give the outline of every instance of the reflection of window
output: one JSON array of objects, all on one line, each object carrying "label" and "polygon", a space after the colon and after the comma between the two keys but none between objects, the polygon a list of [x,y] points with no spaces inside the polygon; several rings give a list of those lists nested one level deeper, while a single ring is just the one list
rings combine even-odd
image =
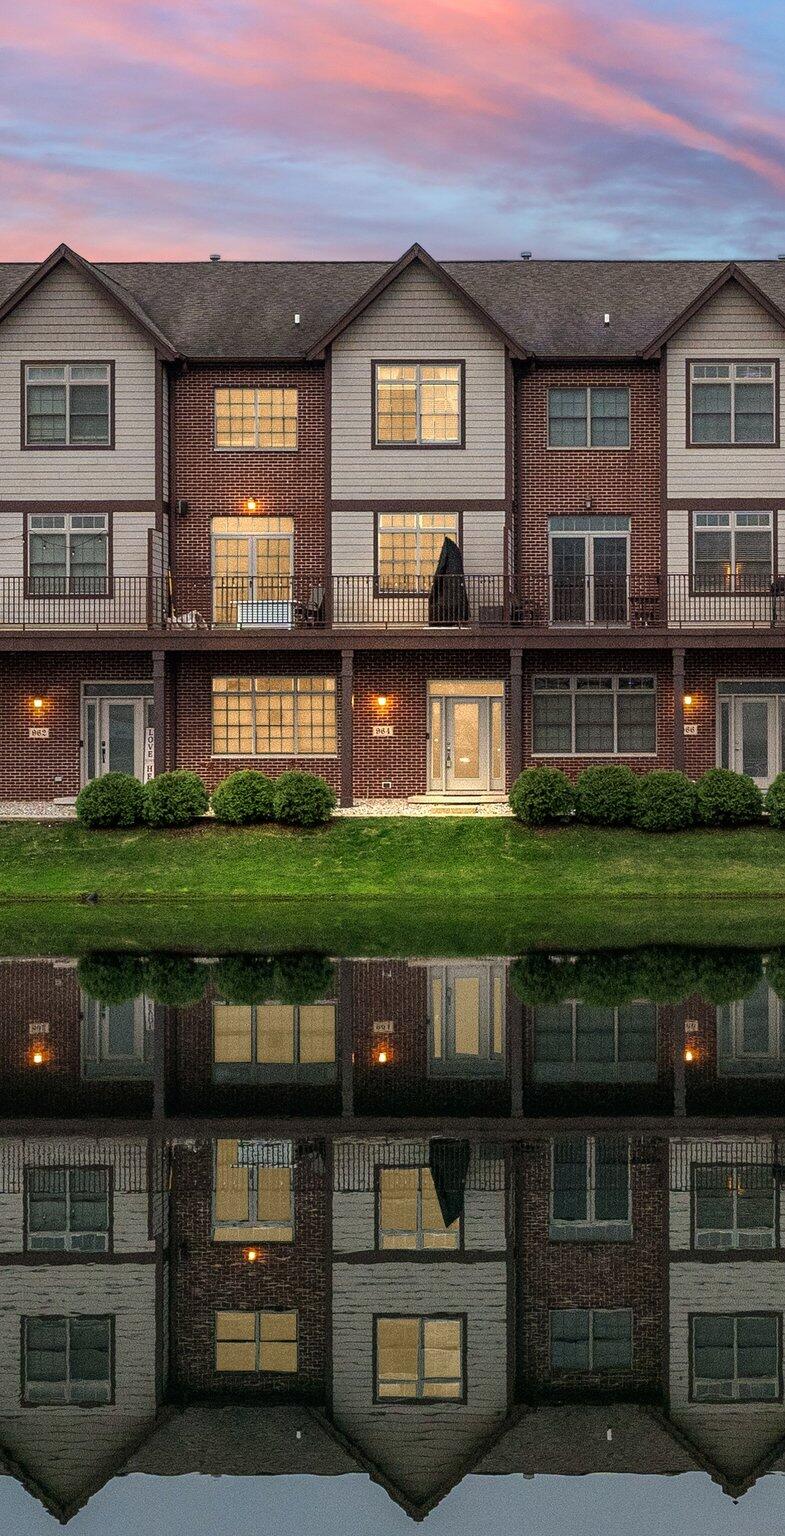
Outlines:
[{"label": "reflection of window", "polygon": [[692,1317],[692,1396],[694,1400],[709,1402],[740,1401],[772,1401],[781,1398],[780,1363],[780,1319],[774,1314],[703,1314]]},{"label": "reflection of window", "polygon": [[548,446],[563,448],[581,447],[628,448],[630,440],[630,390],[624,387],[595,387],[591,388],[553,388],[548,391]]},{"label": "reflection of window", "polygon": [[213,752],[217,755],[240,756],[281,756],[334,755],[336,751],[336,685],[334,676],[214,677],[212,686]]},{"label": "reflection of window", "polygon": [[108,525],[106,514],[32,514],[28,522],[28,589],[31,596],[103,596],[108,592]]},{"label": "reflection of window", "polygon": [[27,1169],[27,1246],[30,1251],[106,1252],[108,1247],[109,1214],[108,1197],[108,1175],[105,1169],[85,1168],[72,1169],[39,1167]]},{"label": "reflection of window", "polygon": [[556,1370],[595,1371],[628,1368],[632,1363],[632,1312],[628,1309],[559,1309],[550,1311],[551,1364]]},{"label": "reflection of window", "polygon": [[388,1167],[379,1169],[378,1200],[378,1236],[380,1249],[457,1249],[460,1244],[460,1218],[446,1227],[429,1168]]},{"label": "reflection of window", "polygon": [[377,445],[430,446],[438,445],[459,446],[462,439],[461,404],[461,383],[462,369],[460,363],[376,363],[375,368],[375,441]]},{"label": "reflection of window", "polygon": [[694,1242],[696,1248],[739,1249],[773,1248],[775,1239],[775,1186],[772,1166],[759,1164],[724,1166],[720,1164],[700,1164],[693,1167]]},{"label": "reflection of window", "polygon": [[112,1321],[110,1317],[78,1316],[74,1317],[28,1317],[23,1319],[23,1401],[28,1404],[68,1404],[94,1405],[111,1402],[112,1362]]},{"label": "reflection of window", "polygon": [[85,1078],[102,1078],[120,1080],[151,1076],[151,1057],[152,1031],[146,1028],[146,998],[139,997],[120,1004],[104,1005],[85,997],[83,1007],[83,1070]]},{"label": "reflection of window", "polygon": [[215,447],[221,449],[295,450],[297,445],[298,392],[296,388],[236,388],[216,388],[214,394],[215,430]]},{"label": "reflection of window", "polygon": [[298,1366],[298,1332],[296,1311],[217,1311],[216,1316],[216,1370],[222,1372],[247,1372],[296,1373]]},{"label": "reflection of window", "polygon": [[44,447],[83,446],[81,447],[110,446],[110,365],[105,363],[58,363],[54,364],[28,364],[25,369],[25,441],[27,446]]},{"label": "reflection of window", "polygon": [[629,1146],[625,1139],[612,1137],[558,1138],[552,1144],[552,1219],[554,1228],[564,1228],[579,1235],[582,1227],[590,1235],[598,1228],[601,1234],[608,1228],[628,1226],[630,1221]]},{"label": "reflection of window", "polygon": [[533,755],[594,755],[653,754],[656,750],[656,692],[654,676],[602,675],[576,676],[544,675],[533,679]]},{"label": "reflection of window", "polygon": [[503,968],[498,965],[429,965],[431,1019],[430,1024],[430,1066],[433,1071],[448,1076],[482,1076],[503,1073],[505,1066],[505,985]]},{"label": "reflection of window", "polygon": [[[294,1237],[294,1201],[291,1147],[286,1148],[277,1143],[241,1143],[235,1140],[220,1140],[215,1143],[214,1178],[214,1240],[225,1241],[292,1242]],[[288,1161],[284,1163],[284,1152],[288,1152]]]},{"label": "reflection of window", "polygon": [[744,999],[718,1007],[719,1056],[718,1071],[721,1075],[753,1076],[779,1074],[785,1070],[783,1047],[783,1003],[763,979],[752,994]]},{"label": "reflection of window", "polygon": [[534,1011],[535,1042],[534,1077],[539,1082],[643,1082],[656,1079],[657,1031],[657,1013],[655,1004],[639,1002],[617,1007],[594,1007],[578,1002],[568,1002],[549,1006],[538,1006]]},{"label": "reflection of window", "polygon": [[381,1399],[408,1400],[459,1399],[463,1396],[463,1323],[459,1317],[444,1318],[389,1316],[376,1318],[376,1398]]},{"label": "reflection of window", "polygon": [[690,407],[691,431],[691,445],[728,445],[773,444],[775,440],[774,415],[774,394],[775,366],[773,362],[746,362],[695,362],[690,365],[691,402]]},{"label": "reflection of window", "polygon": [[458,514],[397,512],[379,514],[377,536],[377,562],[379,591],[383,593],[429,593],[445,536],[458,541]]},{"label": "reflection of window", "polygon": [[222,1081],[286,1081],[296,1079],[327,1081],[333,1077],[335,1061],[336,1006],[332,1001],[305,1005],[270,1003],[246,1006],[215,1003],[213,1007],[215,1078]]},{"label": "reflection of window", "polygon": [[696,593],[718,593],[769,592],[773,569],[773,543],[772,514],[768,512],[696,512],[693,516],[693,586]]}]

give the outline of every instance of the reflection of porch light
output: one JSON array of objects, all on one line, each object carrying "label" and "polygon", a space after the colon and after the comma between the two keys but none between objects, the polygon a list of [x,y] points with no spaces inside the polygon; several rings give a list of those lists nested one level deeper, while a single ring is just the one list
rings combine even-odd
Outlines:
[{"label": "reflection of porch light", "polygon": [[685,1063],[693,1063],[697,1058],[697,1053],[693,1047],[687,1047],[684,1052],[684,1059]]},{"label": "reflection of porch light", "polygon": [[260,1257],[258,1248],[250,1247],[244,1250],[244,1258],[247,1263],[256,1263]]},{"label": "reflection of porch light", "polygon": [[245,502],[245,510],[250,513],[254,513],[257,509],[257,500],[253,497],[248,497]]},{"label": "reflection of porch light", "polygon": [[374,1053],[374,1059],[377,1065],[387,1065],[391,1059],[391,1053],[387,1045],[382,1045]]}]

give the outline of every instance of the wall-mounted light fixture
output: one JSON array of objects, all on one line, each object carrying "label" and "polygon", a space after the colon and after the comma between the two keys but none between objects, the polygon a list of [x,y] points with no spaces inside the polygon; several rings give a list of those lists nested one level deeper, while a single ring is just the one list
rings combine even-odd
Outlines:
[{"label": "wall-mounted light fixture", "polygon": [[34,696],[31,701],[32,707],[35,712],[39,712],[43,710],[45,701],[42,696]]},{"label": "wall-mounted light fixture", "polygon": [[252,496],[247,498],[244,505],[246,512],[253,513],[257,511],[258,504],[256,499]]},{"label": "wall-mounted light fixture", "polygon": [[693,694],[685,693],[683,697],[683,702],[686,707],[690,707],[693,703]]},{"label": "wall-mounted light fixture", "polygon": [[376,696],[375,703],[378,710],[383,711],[387,709],[389,702],[389,697],[383,694],[381,694]]},{"label": "wall-mounted light fixture", "polygon": [[28,1052],[28,1064],[36,1069],[47,1065],[49,1060],[49,1053],[44,1044],[40,1042],[34,1042],[31,1046]]}]

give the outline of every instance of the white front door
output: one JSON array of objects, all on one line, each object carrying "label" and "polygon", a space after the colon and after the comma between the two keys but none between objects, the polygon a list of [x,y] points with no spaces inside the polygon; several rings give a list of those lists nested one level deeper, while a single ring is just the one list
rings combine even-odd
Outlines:
[{"label": "white front door", "polygon": [[478,696],[445,696],[432,696],[430,703],[430,788],[452,794],[486,793],[504,788],[503,717],[503,698]]},{"label": "white front door", "polygon": [[733,768],[737,771],[748,775],[762,788],[766,788],[777,773],[777,728],[778,700],[774,697],[753,697],[743,696],[734,698]]},{"label": "white front door", "polygon": [[151,724],[152,701],[146,697],[105,697],[97,696],[84,698],[83,745],[85,782],[113,771],[122,772],[142,779],[144,772],[144,747],[146,726]]}]

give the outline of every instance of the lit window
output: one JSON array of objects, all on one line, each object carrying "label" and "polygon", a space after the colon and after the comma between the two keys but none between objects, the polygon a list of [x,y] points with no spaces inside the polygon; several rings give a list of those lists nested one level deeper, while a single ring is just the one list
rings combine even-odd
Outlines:
[{"label": "lit window", "polygon": [[628,448],[630,441],[630,392],[628,388],[608,387],[577,388],[553,388],[548,390],[548,447],[567,448],[583,447],[602,448]]},{"label": "lit window", "polygon": [[724,446],[769,445],[775,443],[775,366],[773,362],[695,362],[690,365],[690,400],[691,444],[695,446]]},{"label": "lit window", "polygon": [[215,755],[238,756],[310,756],[334,755],[336,751],[336,685],[334,677],[217,677],[213,679],[213,751]]},{"label": "lit window", "polygon": [[376,363],[375,368],[375,443],[384,446],[459,446],[462,440],[462,366],[458,363]]},{"label": "lit window", "polygon": [[632,1312],[628,1309],[555,1309],[550,1314],[551,1365],[557,1370],[586,1372],[629,1368],[632,1363]]},{"label": "lit window", "polygon": [[84,447],[109,446],[111,437],[110,414],[110,364],[74,363],[56,364],[30,364],[25,367],[25,441],[28,446],[43,447],[79,446]]},{"label": "lit window", "polygon": [[245,517],[214,517],[211,522],[213,591],[213,622],[234,626],[237,622],[238,605],[252,603],[291,602],[294,552],[294,519],[287,517]]},{"label": "lit window", "polygon": [[405,513],[379,514],[377,542],[378,578],[380,592],[427,594],[430,590],[445,537],[458,541],[458,515],[438,513]]},{"label": "lit window", "polygon": [[74,1169],[39,1167],[27,1169],[27,1248],[38,1251],[105,1252],[108,1247],[109,1214],[108,1195],[108,1175],[105,1169],[81,1168]]},{"label": "lit window", "polygon": [[705,1402],[746,1402],[779,1400],[782,1395],[780,1364],[780,1316],[772,1314],[701,1314],[692,1317],[692,1399]]},{"label": "lit window", "polygon": [[463,1321],[455,1317],[436,1318],[417,1316],[390,1316],[376,1318],[376,1398],[388,1400],[459,1400],[463,1395]]},{"label": "lit window", "polygon": [[217,1311],[215,1319],[216,1370],[220,1372],[259,1372],[294,1374],[298,1368],[298,1323],[296,1311]]},{"label": "lit window", "polygon": [[773,570],[773,539],[772,514],[768,512],[706,512],[693,514],[693,584],[695,593],[770,593]]},{"label": "lit window", "polygon": [[294,1241],[294,1199],[291,1143],[257,1142],[241,1142],[234,1140],[220,1140],[215,1143],[214,1177],[214,1240],[224,1241],[289,1242]]},{"label": "lit window", "polygon": [[378,1236],[380,1249],[457,1249],[460,1244],[460,1217],[448,1227],[445,1223],[430,1169],[420,1167],[389,1167],[379,1169],[378,1202]]},{"label": "lit window", "polygon": [[244,449],[290,451],[297,449],[298,415],[298,392],[296,388],[216,388],[214,392],[215,446],[219,449]]},{"label": "lit window", "polygon": [[108,561],[109,545],[108,520],[105,514],[32,514],[28,520],[28,589],[31,596],[102,596],[108,593]]},{"label": "lit window", "polygon": [[112,1362],[112,1318],[86,1315],[71,1317],[27,1317],[22,1319],[23,1339],[23,1401],[30,1405],[78,1404],[88,1406],[111,1402]]}]

